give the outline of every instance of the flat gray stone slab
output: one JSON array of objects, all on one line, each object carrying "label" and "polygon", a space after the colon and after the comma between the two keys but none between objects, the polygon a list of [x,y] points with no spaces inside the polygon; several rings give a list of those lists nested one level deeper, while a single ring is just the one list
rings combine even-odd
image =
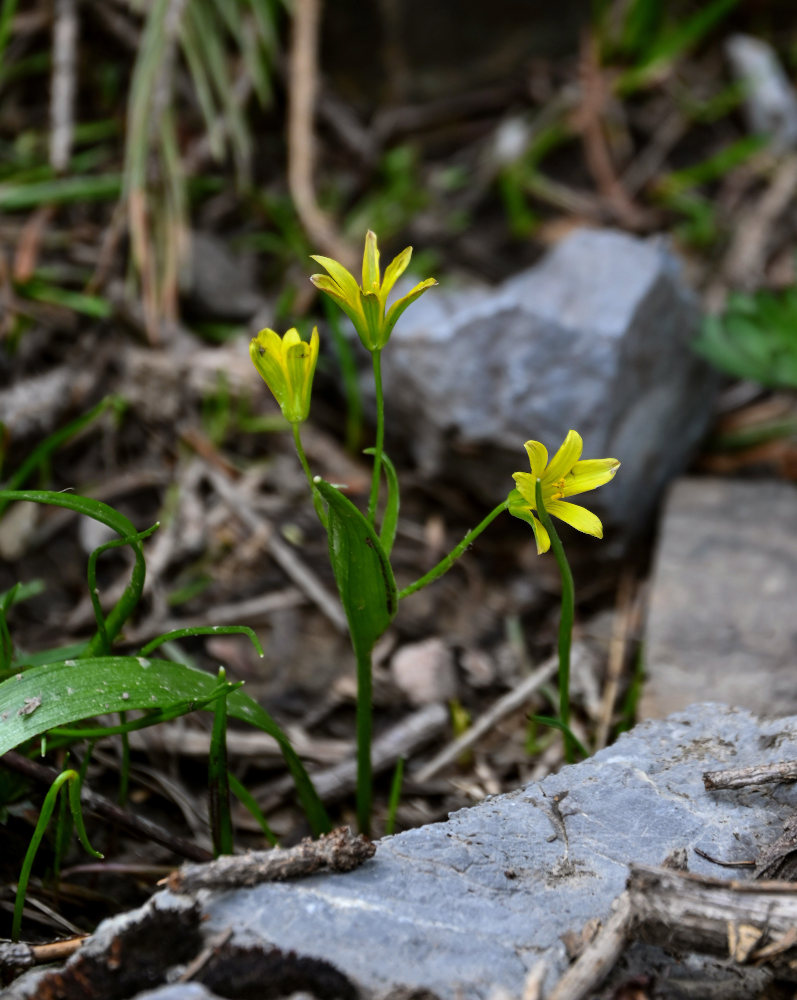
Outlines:
[{"label": "flat gray stone slab", "polygon": [[[400,986],[429,989],[445,998],[485,998],[499,985],[519,997],[528,971],[542,958],[546,961],[548,989],[569,965],[561,935],[580,930],[590,918],[605,918],[626,881],[628,861],[660,864],[675,848],[687,848],[690,870],[722,877],[727,873],[694,854],[696,845],[722,859],[752,858],[781,833],[781,822],[797,804],[797,791],[786,785],[734,793],[706,793],[702,771],[782,760],[797,755],[797,718],[760,723],[747,712],[706,704],[664,721],[647,721],[591,759],[523,789],[453,814],[449,820],[380,840],[375,857],[355,872],[205,895],[201,902],[208,916],[202,933],[213,934],[230,927],[238,944],[266,943],[329,961],[368,996]],[[568,839],[563,840],[557,807]]]},{"label": "flat gray stone slab", "polygon": [[662,717],[695,702],[717,699],[765,715],[788,715],[797,711],[797,489],[784,482],[698,478],[686,478],[673,485],[666,502],[656,554],[645,637],[646,682],[639,709],[640,717]]}]

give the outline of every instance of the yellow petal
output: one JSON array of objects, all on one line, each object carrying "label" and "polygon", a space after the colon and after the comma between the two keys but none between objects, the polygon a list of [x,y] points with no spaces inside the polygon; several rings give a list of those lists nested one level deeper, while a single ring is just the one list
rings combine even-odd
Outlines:
[{"label": "yellow petal", "polygon": [[380,271],[379,260],[380,256],[375,233],[370,230],[366,233],[362,270],[362,289],[368,292],[372,291],[378,293],[380,289]]},{"label": "yellow petal", "polygon": [[536,496],[535,492],[536,486],[536,477],[528,473],[519,472],[513,474],[513,479],[515,480],[517,488],[517,493],[522,497],[524,502],[531,508],[536,508]]},{"label": "yellow petal", "polygon": [[603,538],[603,529],[600,519],[593,513],[585,508],[575,504],[559,500],[552,500],[546,504],[547,511],[550,515],[555,516],[580,531],[599,538]]},{"label": "yellow petal", "polygon": [[282,343],[278,335],[271,330],[262,330],[257,338],[252,339],[250,343],[250,357],[257,370],[282,409],[288,400],[288,384],[281,351]]},{"label": "yellow petal", "polygon": [[569,473],[580,458],[583,448],[583,442],[581,437],[575,430],[569,430],[563,443],[554,456],[545,472],[544,478],[547,483],[554,482],[563,478]]},{"label": "yellow petal", "polygon": [[418,284],[408,293],[396,301],[389,309],[386,316],[382,344],[379,346],[384,346],[395,324],[405,309],[421,295],[426,290],[430,287],[437,284],[436,278],[429,278]]},{"label": "yellow petal", "polygon": [[380,297],[383,307],[393,287],[398,279],[405,271],[410,261],[412,254],[412,246],[406,248],[398,255],[391,262],[386,269],[383,281],[380,290]]},{"label": "yellow petal", "polygon": [[301,336],[296,328],[291,328],[286,333],[282,339],[283,351],[287,353],[288,348],[302,342],[301,341]]},{"label": "yellow petal", "polygon": [[[359,292],[359,287],[355,279],[345,267],[333,259],[318,255],[311,257],[325,269],[339,288],[339,292],[352,306],[356,304]],[[324,287],[314,278],[323,276],[314,276],[310,279],[319,287]],[[327,292],[329,289],[324,288]]]},{"label": "yellow petal", "polygon": [[[531,474],[534,480],[542,476],[548,461],[548,453],[546,447],[539,441],[529,441],[525,442],[524,446],[530,462]],[[534,485],[532,482],[531,491],[532,498],[534,495]]]},{"label": "yellow petal", "polygon": [[532,515],[531,523],[534,532],[538,555],[543,554],[549,550],[550,546],[550,538],[546,529],[536,516]]},{"label": "yellow petal", "polygon": [[566,497],[589,491],[598,488],[611,480],[620,466],[620,462],[613,458],[578,461],[573,468],[572,473],[566,477],[562,493]]}]

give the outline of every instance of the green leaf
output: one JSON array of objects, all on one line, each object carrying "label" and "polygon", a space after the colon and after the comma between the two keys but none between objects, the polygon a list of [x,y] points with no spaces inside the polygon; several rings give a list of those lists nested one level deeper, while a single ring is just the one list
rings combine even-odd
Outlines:
[{"label": "green leaf", "polygon": [[[387,455],[383,451],[382,456],[382,467],[385,473],[388,489],[387,501],[384,515],[380,531],[380,541],[385,554],[389,558],[394,543],[397,527],[400,497],[398,478],[395,467]],[[363,453],[371,455],[375,454],[375,448],[367,448]]]},{"label": "green leaf", "polygon": [[[51,729],[101,714],[138,709],[151,710],[185,703],[188,712],[194,703],[218,694],[216,678],[203,671],[170,661],[131,656],[107,656],[54,662],[31,668],[0,684],[0,755]],[[239,689],[228,695],[227,708],[230,716],[254,725],[276,740],[295,782],[298,794],[314,835],[330,829],[329,818],[301,762],[281,728],[259,704]]]},{"label": "green leaf", "polygon": [[1,490],[0,495],[0,505],[4,501],[30,501],[64,507],[77,513],[87,515],[116,531],[118,535],[129,543],[134,552],[135,562],[130,581],[120,599],[105,619],[105,637],[98,631],[86,646],[86,653],[96,655],[105,642],[112,643],[135,608],[143,590],[146,568],[138,533],[130,520],[110,506],[100,501],[73,494],[49,491],[19,490]]},{"label": "green leaf", "polygon": [[397,589],[392,569],[380,541],[373,528],[353,503],[331,484],[320,479],[314,482],[328,507],[328,530],[330,559],[356,652],[369,653],[376,641],[386,630],[396,613],[398,604]]}]

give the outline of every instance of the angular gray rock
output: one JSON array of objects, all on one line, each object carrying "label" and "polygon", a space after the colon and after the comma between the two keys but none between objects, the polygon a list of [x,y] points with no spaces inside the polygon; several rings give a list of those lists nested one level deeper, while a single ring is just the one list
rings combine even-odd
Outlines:
[{"label": "angular gray rock", "polygon": [[496,503],[512,489],[511,472],[528,469],[523,444],[527,439],[542,440],[552,454],[571,427],[585,440],[585,457],[617,456],[624,465],[610,489],[597,491],[590,503],[620,529],[614,536],[632,537],[649,519],[664,485],[683,468],[709,422],[716,378],[690,348],[701,318],[695,297],[680,275],[678,263],[659,238],[643,240],[617,232],[583,229],[564,240],[538,265],[492,289],[428,292],[402,316],[383,355],[388,431],[397,427],[425,472],[464,482],[488,503]]},{"label": "angular gray rock", "polygon": [[721,859],[753,858],[782,832],[782,821],[797,805],[797,792],[790,786],[771,786],[738,794],[705,792],[703,771],[788,759],[797,754],[797,718],[760,723],[748,713],[708,703],[665,720],[645,722],[589,760],[525,788],[453,814],[449,820],[379,841],[376,857],[354,872],[209,895],[202,900],[207,916],[205,934],[233,927],[233,941],[262,942],[331,962],[368,996],[400,986],[429,989],[443,998],[486,998],[498,985],[519,998],[526,975],[541,958],[546,961],[548,989],[569,965],[562,936],[609,914],[612,901],[623,889],[630,860],[660,865],[674,849],[686,848],[690,870],[722,877],[727,873],[693,853],[696,846]]},{"label": "angular gray rock", "polygon": [[797,712],[795,598],[797,591],[797,488],[785,482],[697,478],[685,478],[674,484],[665,504],[656,551],[645,636],[646,680],[639,708],[640,717],[662,717],[695,701],[713,698],[765,715],[788,715]]}]

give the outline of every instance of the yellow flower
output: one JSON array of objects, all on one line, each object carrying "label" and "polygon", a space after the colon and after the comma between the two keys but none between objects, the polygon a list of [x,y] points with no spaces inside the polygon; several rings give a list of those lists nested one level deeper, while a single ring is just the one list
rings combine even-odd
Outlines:
[{"label": "yellow flower", "polygon": [[433,278],[425,279],[387,309],[387,299],[396,282],[408,266],[412,253],[412,247],[408,247],[392,260],[381,278],[376,234],[369,230],[366,235],[362,271],[362,286],[358,285],[352,274],[334,259],[316,255],[311,257],[329,273],[310,276],[314,285],[332,297],[351,320],[364,346],[371,351],[381,350],[386,343],[398,319],[405,309],[429,287],[437,283]]},{"label": "yellow flower", "polygon": [[611,480],[621,463],[613,458],[579,460],[583,450],[583,440],[577,432],[570,429],[562,445],[548,464],[548,451],[542,443],[528,440],[524,445],[530,461],[531,473],[513,473],[517,488],[511,491],[507,499],[509,513],[532,524],[539,554],[546,552],[550,546],[549,534],[536,515],[536,482],[540,479],[544,507],[549,514],[559,518],[578,530],[600,538],[604,535],[602,525],[597,516],[585,508],[569,502],[565,498],[595,489]]},{"label": "yellow flower", "polygon": [[277,401],[285,418],[293,424],[306,420],[309,412],[312,383],[319,352],[318,328],[314,328],[309,342],[302,341],[297,330],[291,327],[282,338],[273,330],[267,328],[262,330],[250,341],[250,355],[253,363]]}]

